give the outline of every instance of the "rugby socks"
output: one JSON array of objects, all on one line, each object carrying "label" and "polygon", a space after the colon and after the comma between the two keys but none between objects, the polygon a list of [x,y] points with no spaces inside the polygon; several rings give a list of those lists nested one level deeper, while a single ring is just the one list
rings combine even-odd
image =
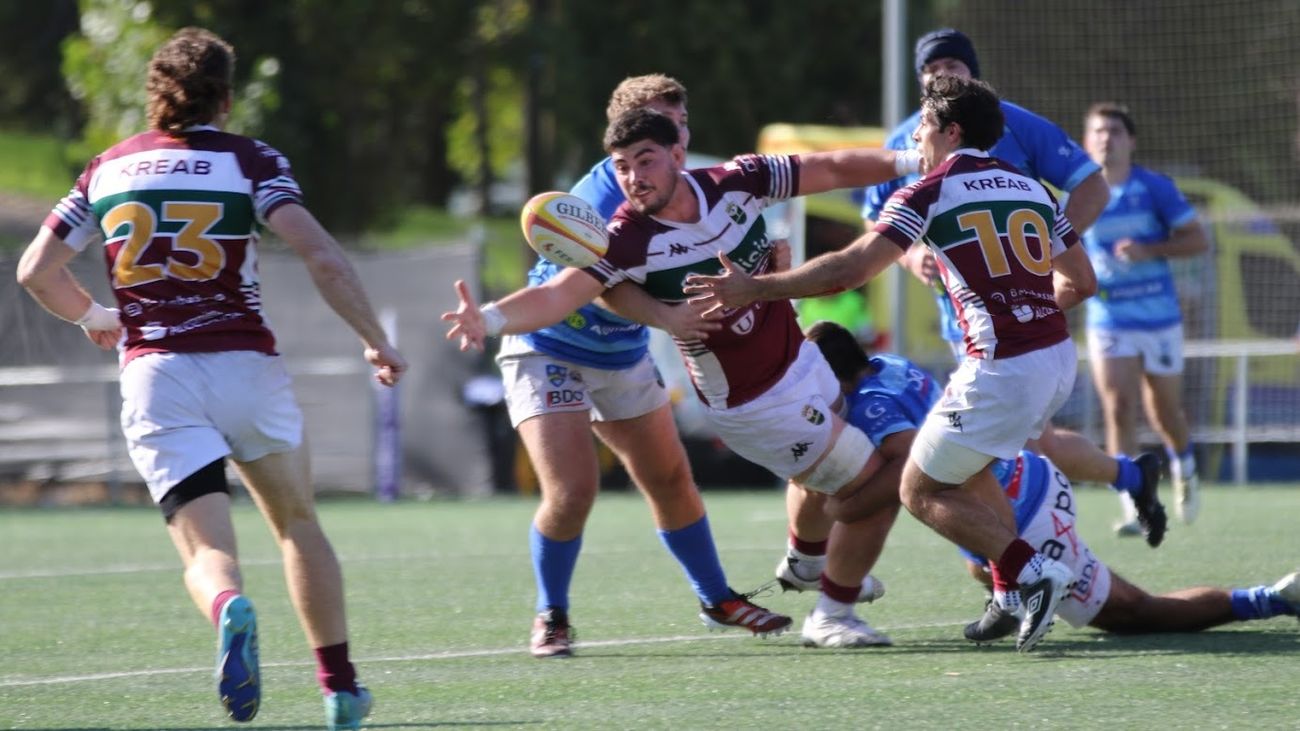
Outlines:
[{"label": "rugby socks", "polygon": [[551,608],[568,609],[569,605],[568,593],[571,579],[574,572],[582,541],[581,535],[569,541],[558,541],[550,539],[540,533],[534,524],[530,524],[530,551],[532,558],[538,595],[536,608],[539,613]]},{"label": "rugby socks", "polygon": [[1142,485],[1142,476],[1140,468],[1126,455],[1120,454],[1115,457],[1118,467],[1116,480],[1110,485],[1116,492],[1136,494]]},{"label": "rugby socks", "polygon": [[681,566],[696,594],[707,606],[715,606],[732,597],[732,593],[727,583],[724,571],[720,563],[707,515],[690,525],[676,530],[658,530],[659,538]]},{"label": "rugby socks", "polygon": [[210,611],[210,617],[213,625],[219,627],[221,612],[229,601],[235,597],[240,596],[241,592],[235,589],[229,589],[221,592],[215,597],[212,603]]},{"label": "rugby socks", "polygon": [[791,555],[800,560],[811,560],[816,561],[821,560],[827,553],[828,539],[817,541],[810,541],[802,540],[791,527],[788,532],[788,545]]},{"label": "rugby socks", "polygon": [[317,664],[317,681],[326,692],[346,692],[355,694],[357,692],[355,668],[349,660],[348,642],[313,649]]},{"label": "rugby socks", "polygon": [[1177,452],[1172,448],[1166,446],[1166,453],[1169,459],[1170,478],[1175,481],[1191,479],[1196,471],[1196,464],[1193,446],[1190,442],[1182,452]]},{"label": "rugby socks", "polygon": [[861,591],[861,584],[851,587],[835,583],[823,573],[820,578],[821,591],[814,611],[824,616],[841,617],[851,614],[855,603]]},{"label": "rugby socks", "polygon": [[1265,619],[1280,615],[1296,615],[1296,609],[1283,599],[1273,587],[1264,585],[1254,587],[1232,590],[1230,595],[1232,610],[1235,618],[1239,620]]}]

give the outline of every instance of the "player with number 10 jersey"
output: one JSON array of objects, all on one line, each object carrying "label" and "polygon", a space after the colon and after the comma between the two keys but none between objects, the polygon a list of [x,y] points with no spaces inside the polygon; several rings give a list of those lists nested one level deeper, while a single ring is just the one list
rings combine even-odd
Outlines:
[{"label": "player with number 10 jersey", "polygon": [[104,253],[125,334],[122,365],[140,355],[156,352],[201,352],[244,350],[275,354],[275,340],[262,315],[257,263],[258,232],[273,210],[286,203],[302,204],[302,196],[285,157],[264,143],[207,126],[195,128],[180,138],[153,130],[126,139],[92,160],[69,192],[48,216],[44,224],[73,248],[80,252],[101,228],[105,239]]},{"label": "player with number 10 jersey", "polygon": [[1052,257],[1080,241],[1049,191],[1007,163],[975,148],[958,150],[935,171],[891,196],[874,230],[905,249],[920,237],[934,252],[942,279],[957,311],[967,356],[987,359],[1011,357],[1059,343],[1069,337],[1066,321],[1053,296]]}]

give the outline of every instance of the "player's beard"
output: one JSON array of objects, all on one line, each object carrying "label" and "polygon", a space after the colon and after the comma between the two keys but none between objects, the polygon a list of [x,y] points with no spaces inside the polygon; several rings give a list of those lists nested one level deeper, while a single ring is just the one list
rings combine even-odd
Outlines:
[{"label": "player's beard", "polygon": [[647,216],[654,216],[664,209],[672,199],[674,193],[680,177],[680,173],[674,173],[669,179],[667,185],[659,189],[661,195],[654,195],[648,198],[637,197],[631,199],[632,206],[637,212]]}]

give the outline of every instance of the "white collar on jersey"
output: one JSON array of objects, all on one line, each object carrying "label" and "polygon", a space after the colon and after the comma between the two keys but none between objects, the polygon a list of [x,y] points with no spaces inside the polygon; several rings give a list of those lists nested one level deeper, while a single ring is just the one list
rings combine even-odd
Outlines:
[{"label": "white collar on jersey", "polygon": [[181,131],[188,133],[198,131],[220,131],[218,128],[210,124],[200,124],[198,125],[192,125],[185,128]]},{"label": "white collar on jersey", "polygon": [[968,148],[960,148],[953,151],[944,159],[946,160],[951,159],[959,155],[968,155],[978,157],[990,157],[989,152],[975,148]]}]

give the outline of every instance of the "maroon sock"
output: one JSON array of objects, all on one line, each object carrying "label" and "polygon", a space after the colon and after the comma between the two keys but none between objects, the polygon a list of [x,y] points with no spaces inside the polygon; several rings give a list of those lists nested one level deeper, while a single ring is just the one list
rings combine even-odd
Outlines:
[{"label": "maroon sock", "polygon": [[790,545],[796,550],[803,554],[810,556],[821,556],[825,555],[827,550],[828,540],[815,541],[805,541],[798,537],[791,527],[788,532]]},{"label": "maroon sock", "polygon": [[229,600],[240,595],[241,592],[235,589],[229,589],[221,592],[216,596],[212,603],[210,611],[211,615],[211,620],[214,626],[219,626],[221,611]]},{"label": "maroon sock", "polygon": [[314,649],[318,667],[317,672],[317,679],[322,688],[330,692],[343,692],[356,693],[356,676],[354,667],[349,660],[348,645],[346,641],[338,644]]},{"label": "maroon sock", "polygon": [[841,603],[852,604],[856,602],[861,592],[861,584],[851,587],[838,584],[829,579],[823,571],[820,578],[821,592],[830,598]]},{"label": "maroon sock", "polygon": [[995,590],[1000,591],[1005,591],[1019,588],[1018,577],[1023,569],[1036,553],[1032,546],[1022,539],[1018,538],[1007,546],[1002,555],[992,566],[992,574]]}]

